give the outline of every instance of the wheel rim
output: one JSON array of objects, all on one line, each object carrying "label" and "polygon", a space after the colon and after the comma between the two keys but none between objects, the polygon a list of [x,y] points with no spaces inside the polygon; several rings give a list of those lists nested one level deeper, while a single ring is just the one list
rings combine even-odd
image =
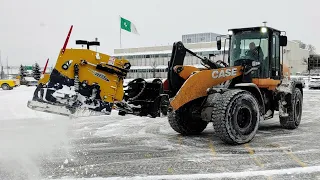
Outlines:
[{"label": "wheel rim", "polygon": [[243,134],[247,134],[248,129],[251,127],[252,121],[252,113],[249,107],[242,105],[243,106],[239,107],[234,115],[235,115],[235,123],[238,130]]},{"label": "wheel rim", "polygon": [[201,120],[200,109],[198,106],[193,104],[189,109],[189,111],[188,115],[193,119],[199,121]]},{"label": "wheel rim", "polygon": [[9,86],[8,85],[4,85],[1,87],[5,90],[8,90],[9,88]]}]

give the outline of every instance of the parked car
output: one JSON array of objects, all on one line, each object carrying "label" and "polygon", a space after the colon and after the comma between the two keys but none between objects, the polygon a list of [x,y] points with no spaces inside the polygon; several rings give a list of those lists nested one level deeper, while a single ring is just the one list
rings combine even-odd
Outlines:
[{"label": "parked car", "polygon": [[292,76],[289,78],[293,80],[300,81],[302,83],[303,89],[305,86],[305,79],[304,81],[303,77],[296,76]]},{"label": "parked car", "polygon": [[25,77],[24,80],[26,83],[25,85],[28,86],[37,86],[38,84],[38,80],[34,79],[36,78],[30,77]]},{"label": "parked car", "polygon": [[313,89],[320,88],[320,76],[316,76],[318,77],[311,77],[309,84],[309,89]]},{"label": "parked car", "polygon": [[13,88],[18,86],[20,85],[20,81],[17,79],[1,79],[0,82],[0,87],[4,90],[9,90],[13,89]]}]

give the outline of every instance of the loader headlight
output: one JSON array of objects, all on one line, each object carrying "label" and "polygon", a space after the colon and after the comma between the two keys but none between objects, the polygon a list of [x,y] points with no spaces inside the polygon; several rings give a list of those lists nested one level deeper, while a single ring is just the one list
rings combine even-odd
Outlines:
[{"label": "loader headlight", "polygon": [[229,30],[228,33],[230,35],[234,34],[233,33],[233,31]]},{"label": "loader headlight", "polygon": [[262,27],[261,30],[262,33],[266,33],[267,32],[267,28],[266,27]]}]

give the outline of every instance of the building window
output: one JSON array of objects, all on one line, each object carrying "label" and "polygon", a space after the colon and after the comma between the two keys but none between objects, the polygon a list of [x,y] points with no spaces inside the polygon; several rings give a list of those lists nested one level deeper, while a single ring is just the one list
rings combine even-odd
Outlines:
[{"label": "building window", "polygon": [[189,37],[187,40],[187,43],[191,43],[191,39]]}]

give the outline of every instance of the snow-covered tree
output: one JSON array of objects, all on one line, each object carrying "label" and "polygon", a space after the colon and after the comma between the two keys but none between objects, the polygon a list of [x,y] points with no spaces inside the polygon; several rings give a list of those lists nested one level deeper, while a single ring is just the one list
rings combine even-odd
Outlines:
[{"label": "snow-covered tree", "polygon": [[22,79],[27,76],[27,73],[24,66],[21,64],[19,70],[19,74],[21,78]]},{"label": "snow-covered tree", "polygon": [[37,80],[39,80],[41,76],[40,65],[39,67],[38,63],[35,63],[32,68],[32,76]]}]

